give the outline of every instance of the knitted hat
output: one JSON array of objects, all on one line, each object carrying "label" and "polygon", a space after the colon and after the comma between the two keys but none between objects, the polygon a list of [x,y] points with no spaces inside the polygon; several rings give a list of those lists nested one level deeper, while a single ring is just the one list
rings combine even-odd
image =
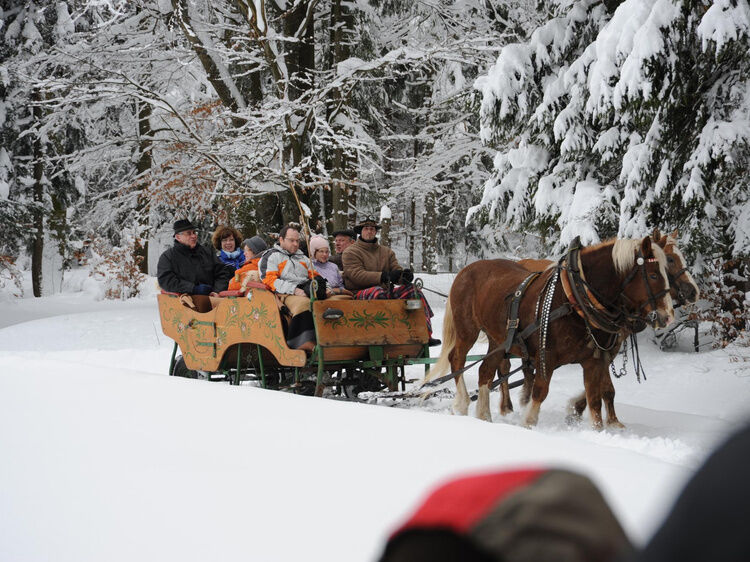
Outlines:
[{"label": "knitted hat", "polygon": [[315,255],[318,250],[324,248],[328,248],[330,252],[330,247],[327,240],[323,237],[319,235],[315,235],[310,238],[310,257],[315,259]]},{"label": "knitted hat", "polygon": [[250,238],[244,240],[243,247],[246,246],[252,251],[254,255],[258,256],[257,255],[268,249],[267,245],[264,240],[260,237],[256,235]]},{"label": "knitted hat", "polygon": [[[582,475],[563,470],[532,469],[499,472],[459,478],[440,487],[431,494],[410,518],[391,536],[380,562],[398,562],[428,559],[434,561],[466,559],[470,552],[478,551],[483,555],[471,559],[522,562],[608,562],[622,559],[633,550],[622,528],[603,497],[591,480]],[[429,558],[415,558],[414,553],[435,544],[435,538],[441,538],[445,544],[465,553],[457,558],[433,552]]]},{"label": "knitted hat", "polygon": [[174,229],[174,235],[184,231],[189,230],[198,230],[188,219],[182,219],[175,222],[173,227]]}]

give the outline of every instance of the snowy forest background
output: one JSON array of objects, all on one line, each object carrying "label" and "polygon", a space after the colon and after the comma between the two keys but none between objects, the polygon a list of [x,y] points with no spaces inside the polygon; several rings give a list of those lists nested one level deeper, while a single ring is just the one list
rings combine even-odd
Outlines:
[{"label": "snowy forest background", "polygon": [[275,233],[286,222],[300,220],[297,194],[313,231],[327,234],[369,215],[391,217],[387,238],[404,260],[422,271],[455,271],[472,260],[504,253],[554,255],[578,235],[585,244],[614,236],[645,236],[656,226],[666,233],[678,228],[680,241],[706,297],[705,310],[730,340],[746,327],[750,230],[750,9],[746,0],[194,0],[0,0],[0,288],[21,295],[23,274],[30,274],[35,297],[55,291],[65,270],[74,266],[85,240],[93,240],[94,271],[119,287],[110,296],[130,296],[169,241],[174,218],[190,217],[208,233],[219,223],[232,224],[246,236]]}]

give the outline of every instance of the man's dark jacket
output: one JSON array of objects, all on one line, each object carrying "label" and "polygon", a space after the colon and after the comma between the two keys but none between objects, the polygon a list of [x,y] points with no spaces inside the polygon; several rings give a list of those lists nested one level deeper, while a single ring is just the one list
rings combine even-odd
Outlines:
[{"label": "man's dark jacket", "polygon": [[229,280],[233,277],[234,269],[220,261],[214,252],[198,244],[193,249],[175,240],[174,246],[168,249],[160,256],[157,269],[157,274],[159,285],[164,291],[178,293],[192,293],[196,284],[209,284],[214,292],[226,291]]}]

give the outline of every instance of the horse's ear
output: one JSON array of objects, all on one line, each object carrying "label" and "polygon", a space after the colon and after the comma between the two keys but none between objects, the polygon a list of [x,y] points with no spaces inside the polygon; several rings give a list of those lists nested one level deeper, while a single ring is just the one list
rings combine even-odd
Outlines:
[{"label": "horse's ear", "polygon": [[670,236],[675,240],[679,240],[679,234],[678,229],[676,229],[668,236]]},{"label": "horse's ear", "polygon": [[650,237],[646,236],[642,241],[641,248],[642,253],[644,257],[650,257],[652,253],[652,243]]},{"label": "horse's ear", "polygon": [[660,240],[661,236],[660,230],[658,228],[654,228],[653,233],[652,231],[651,237],[654,242],[658,242]]}]

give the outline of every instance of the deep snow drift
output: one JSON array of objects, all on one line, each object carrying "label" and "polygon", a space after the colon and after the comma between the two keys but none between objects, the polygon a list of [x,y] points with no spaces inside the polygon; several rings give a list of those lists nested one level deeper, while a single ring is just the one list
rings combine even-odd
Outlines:
[{"label": "deep snow drift", "polygon": [[[639,384],[632,374],[616,381],[618,415],[628,428],[620,432],[591,430],[587,419],[574,428],[564,424],[566,401],[582,389],[581,369],[574,365],[556,371],[536,429],[523,429],[518,411],[504,419],[497,414],[498,394],[492,393],[493,424],[450,415],[450,399],[432,399],[410,409],[366,405],[166,376],[172,344],[161,332],[154,296],[123,302],[95,302],[80,293],[2,302],[0,342],[0,559],[17,561],[218,560],[374,560],[388,534],[428,490],[451,475],[496,468],[535,465],[565,466],[588,474],[599,485],[633,540],[641,544],[653,531],[687,478],[725,435],[743,423],[750,391],[747,347],[693,353],[688,335],[673,352],[661,352],[644,332],[639,344],[649,380]],[[424,276],[426,286],[446,293],[454,275]],[[440,332],[445,299],[427,294],[436,312],[436,333]],[[476,387],[476,367],[466,377],[470,390]],[[415,366],[407,373],[416,380],[423,371]],[[14,324],[26,316],[39,319]]]}]

